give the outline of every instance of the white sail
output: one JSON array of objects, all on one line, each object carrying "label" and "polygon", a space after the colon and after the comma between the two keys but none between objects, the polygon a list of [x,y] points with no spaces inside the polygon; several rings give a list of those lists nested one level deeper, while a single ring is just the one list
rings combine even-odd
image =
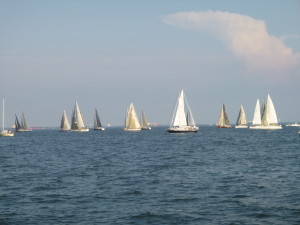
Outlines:
[{"label": "white sail", "polygon": [[65,110],[64,111],[62,116],[60,130],[63,131],[69,131],[71,128],[68,120],[67,117]]},{"label": "white sail", "polygon": [[241,104],[240,109],[238,117],[236,124],[237,125],[247,125],[247,122],[245,112],[243,107]]},{"label": "white sail", "polygon": [[267,101],[262,105],[262,114],[260,117],[259,106],[259,101],[257,101],[257,102],[254,115],[253,124],[254,125],[249,128],[256,129],[272,129],[270,130],[278,129],[282,129],[281,125],[278,124],[278,122],[276,112],[272,101],[270,96],[268,95]]},{"label": "white sail", "polygon": [[[166,130],[171,133],[186,132],[196,132],[200,129],[195,125],[195,123],[190,106],[189,106],[184,94],[183,90],[180,91],[175,107],[173,115],[170,126],[170,128]],[[187,107],[187,114],[185,111],[185,104]]]},{"label": "white sail", "polygon": [[140,118],[141,126],[142,130],[149,130],[152,128],[150,127],[149,127],[146,115],[145,114],[144,110],[142,110],[141,119]]},{"label": "white sail", "polygon": [[83,118],[83,117],[79,108],[77,101],[76,100],[75,104],[72,117],[71,129],[75,131],[88,131],[88,129],[85,125]]},{"label": "white sail", "polygon": [[184,98],[184,94],[183,90],[182,90],[179,95],[177,100],[176,109],[175,114],[171,123],[171,126],[175,127],[178,126],[185,126],[187,125],[187,121],[185,113]]},{"label": "white sail", "polygon": [[262,121],[263,125],[271,125],[278,124],[278,121],[274,105],[270,96],[269,94],[267,100],[265,107],[265,113],[263,114]]},{"label": "white sail", "polygon": [[261,125],[261,119],[260,104],[259,99],[257,99],[256,107],[255,108],[254,115],[252,123],[254,126],[257,125]]},{"label": "white sail", "polygon": [[136,131],[141,130],[141,126],[136,113],[133,103],[131,103],[129,109],[128,108],[128,113],[126,119],[126,125],[125,130],[130,131]]}]

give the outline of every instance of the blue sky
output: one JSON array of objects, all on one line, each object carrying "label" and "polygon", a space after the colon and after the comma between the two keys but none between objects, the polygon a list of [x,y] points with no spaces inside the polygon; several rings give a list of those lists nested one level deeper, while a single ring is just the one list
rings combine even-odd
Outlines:
[{"label": "blue sky", "polygon": [[195,120],[199,123],[216,123],[223,102],[226,106],[230,121],[234,123],[237,117],[240,104],[244,106],[248,120],[252,120],[256,99],[265,99],[269,93],[273,100],[280,121],[300,121],[300,55],[300,1],[287,0],[243,1],[174,1],[170,0],[158,1],[70,1],[29,1],[0,0],[0,97],[6,99],[6,125],[14,124],[14,114],[25,113],[31,126],[59,126],[62,111],[66,110],[70,119],[71,111],[77,99],[87,124],[92,123],[94,108],[98,109],[102,122],[117,125],[123,124],[126,109],[132,101],[139,114],[143,107],[151,122],[169,124],[176,99],[180,90],[184,89],[194,114]]}]

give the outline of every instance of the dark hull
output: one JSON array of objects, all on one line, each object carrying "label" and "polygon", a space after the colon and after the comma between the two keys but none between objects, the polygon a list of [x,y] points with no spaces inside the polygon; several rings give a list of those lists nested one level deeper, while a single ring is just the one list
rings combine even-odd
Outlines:
[{"label": "dark hull", "polygon": [[191,131],[193,130],[189,131],[181,131],[175,130],[177,131],[173,130],[166,130],[170,133],[195,133],[199,131],[197,130]]}]

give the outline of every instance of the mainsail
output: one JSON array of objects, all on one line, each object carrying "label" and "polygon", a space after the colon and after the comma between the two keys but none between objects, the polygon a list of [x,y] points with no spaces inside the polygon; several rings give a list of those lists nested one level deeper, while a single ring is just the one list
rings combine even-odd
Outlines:
[{"label": "mainsail", "polygon": [[144,130],[150,130],[151,129],[148,124],[147,118],[145,114],[144,110],[142,110],[141,119],[140,120],[141,124],[141,128]]},{"label": "mainsail", "polygon": [[82,114],[79,108],[77,101],[76,100],[74,108],[72,112],[72,116],[71,129],[75,131],[88,131],[88,129],[85,125]]},{"label": "mainsail", "polygon": [[229,128],[231,127],[226,111],[225,106],[223,103],[219,117],[219,119],[217,123],[217,127],[220,128]]},{"label": "mainsail", "polygon": [[265,126],[274,125],[278,125],[278,121],[276,113],[274,106],[274,105],[270,96],[269,94],[266,103],[264,105],[264,110],[262,116],[262,125]]},{"label": "mainsail", "polygon": [[243,107],[241,104],[240,109],[238,117],[236,124],[237,125],[247,125],[247,122],[245,112]]},{"label": "mainsail", "polygon": [[129,108],[127,112],[126,123],[125,123],[126,125],[125,130],[128,131],[136,131],[141,130],[141,126],[136,113],[133,103],[131,103]]},{"label": "mainsail", "polygon": [[185,113],[184,97],[184,93],[183,90],[182,90],[179,95],[178,98],[175,108],[176,110],[174,112],[173,118],[171,122],[171,127],[183,126],[187,126],[187,121]]},{"label": "mainsail", "polygon": [[103,128],[102,126],[99,115],[98,114],[97,109],[95,109],[94,125],[94,130],[105,130],[104,126]]},{"label": "mainsail", "polygon": [[60,130],[63,131],[69,131],[71,129],[70,126],[69,122],[67,118],[67,116],[65,110],[64,110],[61,121]]},{"label": "mainsail", "polygon": [[195,124],[191,109],[185,97],[184,92],[182,89],[177,99],[171,122],[170,127],[167,131],[171,133],[184,132],[197,132],[199,129]]}]

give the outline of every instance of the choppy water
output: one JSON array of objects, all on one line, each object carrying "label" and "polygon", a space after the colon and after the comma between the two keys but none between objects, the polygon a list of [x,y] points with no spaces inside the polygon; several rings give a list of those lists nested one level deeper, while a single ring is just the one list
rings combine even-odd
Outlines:
[{"label": "choppy water", "polygon": [[16,133],[15,138],[0,138],[0,224],[208,224],[300,224],[300,148],[298,130],[294,128],[272,131],[241,129],[217,129],[213,127],[201,127],[197,134],[168,134],[163,127],[135,133],[124,132],[121,128],[112,128],[102,132],[91,131],[87,133],[61,133],[54,130],[44,130],[27,133]]}]

